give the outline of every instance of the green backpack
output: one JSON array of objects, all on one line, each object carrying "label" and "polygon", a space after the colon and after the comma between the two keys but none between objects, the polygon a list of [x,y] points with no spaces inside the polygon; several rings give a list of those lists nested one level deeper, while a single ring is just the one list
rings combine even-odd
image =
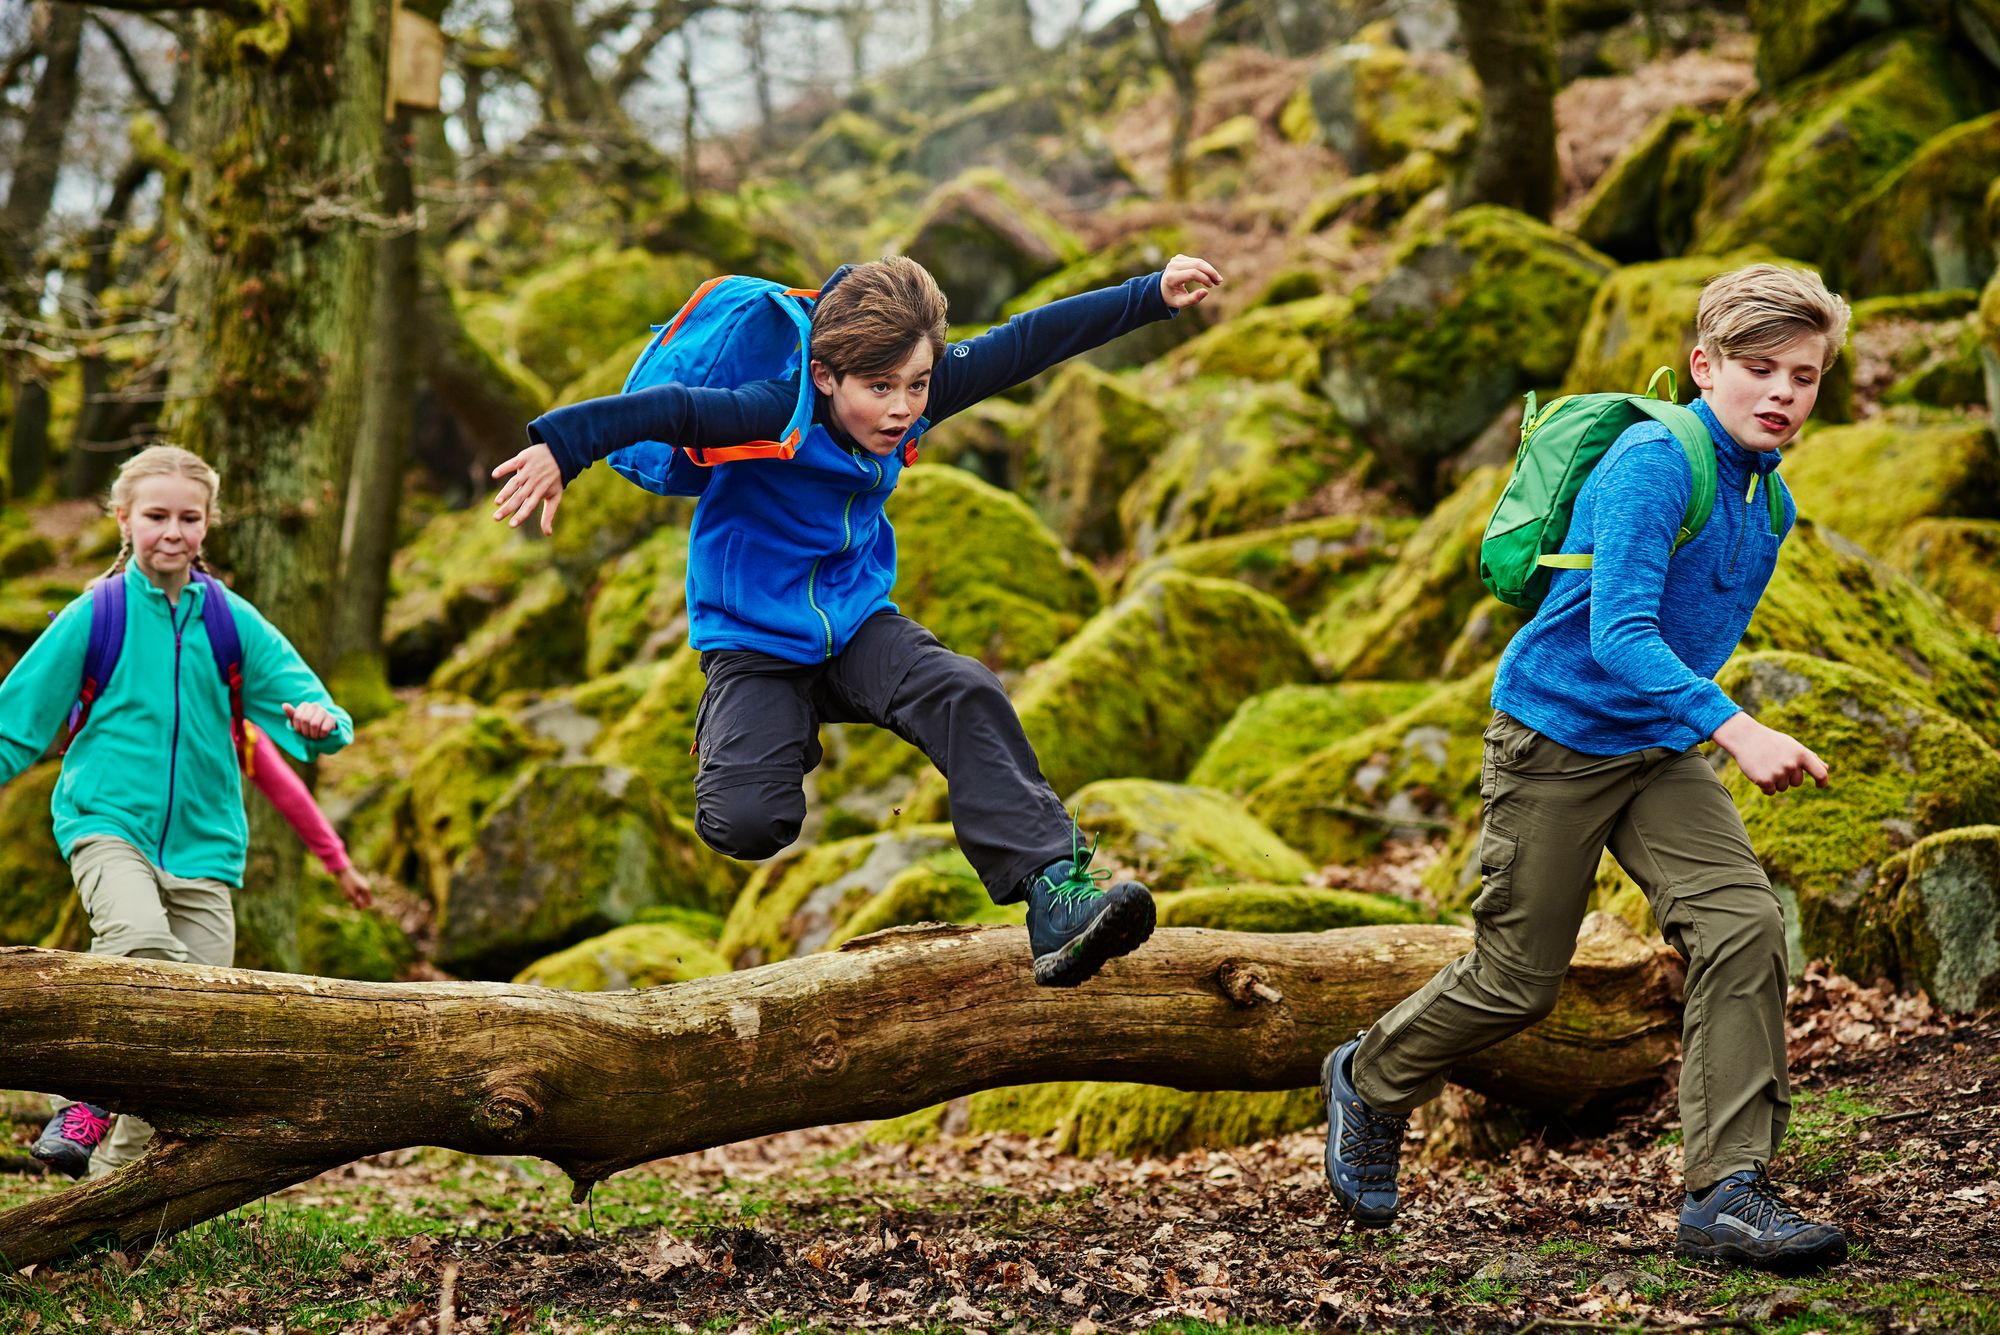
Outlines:
[{"label": "green backpack", "polygon": [[[1513,472],[1484,533],[1479,552],[1480,577],[1488,589],[1504,603],[1534,611],[1546,596],[1554,569],[1588,569],[1593,562],[1590,554],[1562,555],[1576,496],[1596,465],[1624,430],[1649,418],[1666,426],[1683,446],[1694,482],[1674,550],[1698,535],[1711,515],[1717,478],[1713,441],[1704,423],[1691,409],[1675,404],[1676,376],[1670,367],[1657,368],[1643,394],[1599,393],[1559,397],[1537,411],[1535,393],[1527,394],[1520,445]],[[1773,474],[1766,490],[1773,532],[1780,530],[1784,516],[1783,485]],[[1656,397],[1661,378],[1667,381],[1666,398]]]}]

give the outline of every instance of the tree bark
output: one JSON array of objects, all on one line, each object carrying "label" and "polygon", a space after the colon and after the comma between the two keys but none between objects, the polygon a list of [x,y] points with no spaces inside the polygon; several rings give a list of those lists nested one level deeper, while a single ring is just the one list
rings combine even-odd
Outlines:
[{"label": "tree bark", "polygon": [[1455,0],[1469,56],[1482,85],[1482,121],[1471,165],[1455,191],[1454,208],[1483,203],[1507,206],[1545,221],[1552,216],[1560,187],[1553,99],[1557,78],[1555,58],[1547,27],[1546,0]]},{"label": "tree bark", "polygon": [[1170,134],[1167,197],[1175,201],[1186,201],[1191,187],[1187,154],[1191,138],[1193,110],[1196,94],[1193,58],[1174,34],[1172,26],[1162,13],[1156,0],[1140,0],[1140,8],[1152,37],[1158,55],[1174,89],[1174,102]]},{"label": "tree bark", "polygon": [[[80,357],[81,401],[74,423],[61,485],[62,495],[71,498],[101,495],[109,482],[116,459],[139,421],[133,405],[119,401],[112,382],[111,364],[100,348],[85,348]],[[95,321],[103,318],[101,299],[112,280],[118,236],[126,222],[132,199],[155,171],[154,162],[136,153],[122,168],[105,209],[86,240],[89,252],[83,284],[89,318]]]},{"label": "tree bark", "polygon": [[[363,984],[20,948],[0,949],[0,1026],[8,1035],[8,1081],[144,1115],[159,1131],[152,1151],[121,1172],[0,1214],[0,1258],[18,1268],[108,1234],[137,1246],[359,1157],[425,1143],[476,1153],[540,1155],[570,1175],[579,1201],[596,1181],[641,1162],[784,1130],[900,1114],[986,1088],[1045,1080],[1147,1081],[1191,1090],[1300,1088],[1316,1084],[1320,1057],[1471,946],[1469,930],[1439,926],[1376,927],[1287,936],[1168,928],[1078,991],[1034,987],[1023,929],[921,926],[877,933],[832,952],[638,993],[574,994],[498,984]],[[1680,973],[1675,956],[1605,914],[1588,920],[1557,1011],[1535,1027],[1469,1060],[1453,1074],[1467,1087],[1518,1104],[1569,1110],[1652,1083],[1678,1050]]]}]

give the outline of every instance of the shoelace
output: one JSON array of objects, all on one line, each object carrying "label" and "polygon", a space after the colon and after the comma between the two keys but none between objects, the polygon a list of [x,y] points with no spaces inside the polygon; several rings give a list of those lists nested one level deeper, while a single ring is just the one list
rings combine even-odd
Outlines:
[{"label": "shoelace", "polygon": [[1744,1185],[1737,1200],[1728,1206],[1730,1214],[1768,1232],[1775,1226],[1807,1226],[1807,1220],[1776,1196],[1774,1188],[1764,1170],[1759,1167],[1754,1178]]},{"label": "shoelace", "polygon": [[1110,879],[1110,869],[1092,869],[1089,865],[1094,858],[1099,838],[1094,834],[1087,849],[1083,847],[1077,813],[1072,811],[1072,834],[1071,871],[1060,884],[1053,882],[1044,874],[1038,878],[1050,891],[1052,898],[1058,903],[1080,904],[1103,894],[1101,883]]},{"label": "shoelace", "polygon": [[109,1118],[98,1114],[85,1104],[75,1102],[65,1109],[61,1133],[64,1138],[83,1144],[94,1145],[101,1140],[111,1125]]},{"label": "shoelace", "polygon": [[1341,1154],[1359,1170],[1373,1169],[1377,1171],[1358,1173],[1362,1177],[1372,1179],[1391,1177],[1398,1161],[1402,1137],[1407,1125],[1407,1118],[1380,1113],[1357,1098],[1346,1105],[1354,1116],[1346,1125]]}]

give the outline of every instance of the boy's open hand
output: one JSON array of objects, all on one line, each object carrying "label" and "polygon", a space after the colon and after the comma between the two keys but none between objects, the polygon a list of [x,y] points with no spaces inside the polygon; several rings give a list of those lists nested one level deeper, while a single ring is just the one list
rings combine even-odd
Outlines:
[{"label": "boy's open hand", "polygon": [[1218,270],[1206,261],[1197,257],[1176,254],[1168,263],[1162,275],[1162,295],[1170,309],[1179,310],[1197,304],[1207,296],[1210,287],[1222,285],[1223,279]]},{"label": "boy's open hand", "polygon": [[295,732],[310,740],[320,740],[331,734],[338,725],[332,714],[319,704],[309,702],[296,706],[286,703],[283,708],[288,721]]},{"label": "boy's open hand", "polygon": [[518,527],[538,503],[542,504],[541,529],[544,535],[552,534],[554,518],[564,490],[560,468],[546,444],[534,444],[497,466],[493,471],[494,478],[511,477],[496,498],[493,520],[507,519],[510,527]]},{"label": "boy's open hand", "polygon": [[1792,737],[1762,724],[1746,713],[1739,711],[1714,732],[1713,738],[1736,762],[1746,777],[1769,796],[1803,784],[1809,776],[1821,788],[1828,786],[1828,767],[1815,753]]}]

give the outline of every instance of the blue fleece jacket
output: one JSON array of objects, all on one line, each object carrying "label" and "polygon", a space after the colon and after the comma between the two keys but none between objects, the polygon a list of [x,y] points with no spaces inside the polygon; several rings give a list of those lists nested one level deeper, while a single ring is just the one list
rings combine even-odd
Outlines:
[{"label": "blue fleece jacket", "polygon": [[1788,499],[1781,532],[1772,533],[1768,497],[1781,456],[1745,450],[1730,437],[1703,400],[1693,405],[1715,443],[1718,474],[1713,512],[1701,532],[1676,553],[1672,546],[1693,486],[1685,452],[1664,426],[1649,420],[1622,433],[1579,492],[1563,552],[1593,554],[1590,570],[1556,570],[1548,597],[1504,653],[1493,692],[1493,705],[1574,751],[1609,756],[1655,747],[1684,750],[1706,739],[1739,709],[1712,679],[1738,645],[1776,565],[1778,549],[1797,514]]},{"label": "blue fleece jacket", "polygon": [[[895,606],[888,597],[897,571],[895,537],[883,509],[918,438],[930,427],[980,400],[1144,324],[1173,316],[1156,273],[1029,311],[972,340],[950,344],[933,372],[927,409],[894,454],[880,458],[861,448],[832,422],[824,399],[792,459],[753,459],[718,464],[698,502],[691,529],[687,584],[690,643],[698,649],[749,649],[799,663],[820,663],[841,652],[866,618]],[[567,481],[615,449],[648,439],[701,450],[775,438],[786,428],[797,401],[797,382],[772,379],[729,390],[670,384],[558,408],[529,424],[529,438],[548,445]]]}]

